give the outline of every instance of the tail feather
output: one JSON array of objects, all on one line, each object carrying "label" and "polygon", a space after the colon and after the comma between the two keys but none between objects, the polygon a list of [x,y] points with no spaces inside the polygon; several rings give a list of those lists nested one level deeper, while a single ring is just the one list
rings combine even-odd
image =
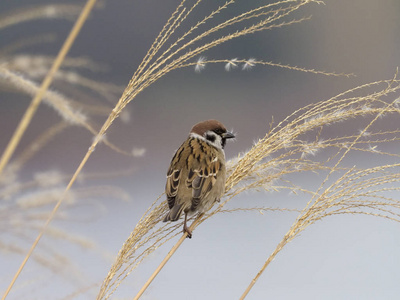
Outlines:
[{"label": "tail feather", "polygon": [[176,221],[181,217],[183,210],[183,204],[179,205],[175,203],[175,204],[169,212],[168,212],[163,220],[163,222],[172,221]]}]

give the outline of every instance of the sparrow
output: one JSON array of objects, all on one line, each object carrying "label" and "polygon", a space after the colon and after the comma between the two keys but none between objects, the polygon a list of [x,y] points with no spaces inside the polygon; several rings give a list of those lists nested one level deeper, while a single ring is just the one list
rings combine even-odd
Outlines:
[{"label": "sparrow", "polygon": [[225,158],[224,149],[227,139],[235,138],[235,135],[227,130],[223,124],[216,120],[206,120],[193,126],[187,139],[178,149],[175,153],[172,159],[168,170],[165,191],[167,198],[168,205],[170,210],[165,217],[163,221],[177,221],[184,212],[184,221],[183,232],[187,232],[187,237],[191,238],[192,234],[187,225],[187,217],[197,213],[202,213],[206,211],[213,205],[215,201],[219,201],[225,191],[226,173]]}]

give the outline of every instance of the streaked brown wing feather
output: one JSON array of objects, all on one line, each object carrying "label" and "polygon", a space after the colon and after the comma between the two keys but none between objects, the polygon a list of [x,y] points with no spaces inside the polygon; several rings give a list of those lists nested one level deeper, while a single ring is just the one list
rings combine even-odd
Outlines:
[{"label": "streaked brown wing feather", "polygon": [[172,209],[175,204],[176,197],[179,189],[180,181],[183,171],[185,167],[185,162],[187,161],[190,154],[189,148],[187,147],[188,141],[185,141],[177,150],[172,158],[170,166],[167,173],[167,178],[166,182],[165,191],[167,198],[169,208]]},{"label": "streaked brown wing feather", "polygon": [[199,204],[201,200],[205,198],[211,190],[215,184],[217,179],[218,173],[221,167],[219,160],[214,160],[209,164],[207,165],[200,169],[200,168],[194,170],[190,170],[189,173],[188,179],[186,181],[186,185],[190,188],[192,188],[192,203],[191,210],[195,210]]},{"label": "streaked brown wing feather", "polygon": [[177,194],[178,189],[180,180],[181,170],[172,170],[170,169],[167,175],[166,189],[165,191],[167,196],[168,204],[168,205],[171,210],[173,206],[175,202],[175,198]]}]

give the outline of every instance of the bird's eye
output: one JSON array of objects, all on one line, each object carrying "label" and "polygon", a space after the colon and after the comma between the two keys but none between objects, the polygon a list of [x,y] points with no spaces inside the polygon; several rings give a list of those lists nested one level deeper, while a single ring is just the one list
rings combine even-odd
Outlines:
[{"label": "bird's eye", "polygon": [[214,132],[219,135],[221,135],[225,132],[221,129],[219,128],[217,129],[215,129]]}]

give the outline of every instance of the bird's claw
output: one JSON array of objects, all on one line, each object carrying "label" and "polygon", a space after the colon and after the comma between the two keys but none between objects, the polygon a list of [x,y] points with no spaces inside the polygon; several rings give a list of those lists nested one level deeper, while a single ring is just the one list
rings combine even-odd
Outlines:
[{"label": "bird's claw", "polygon": [[187,235],[187,238],[191,239],[192,237],[192,233],[188,227],[187,227],[185,223],[183,230],[184,234],[186,231]]}]

